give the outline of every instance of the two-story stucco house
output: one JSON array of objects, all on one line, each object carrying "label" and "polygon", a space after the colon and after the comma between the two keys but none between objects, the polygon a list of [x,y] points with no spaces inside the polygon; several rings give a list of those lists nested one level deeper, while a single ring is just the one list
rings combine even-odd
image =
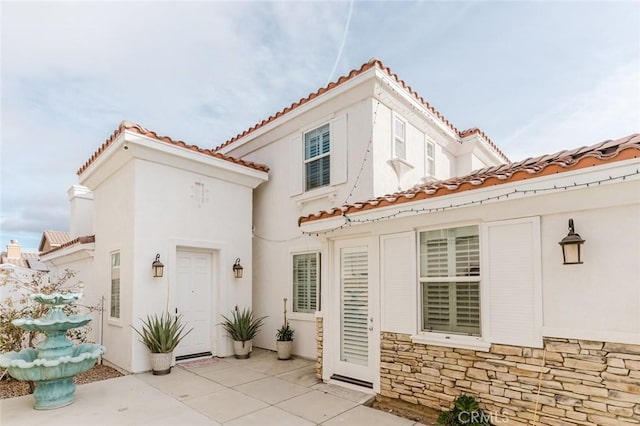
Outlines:
[{"label": "two-story stucco house", "polygon": [[[324,380],[431,407],[446,407],[461,393],[475,394],[484,406],[521,425],[532,421],[532,411],[541,410],[549,421],[615,422],[638,418],[640,407],[635,398],[640,388],[640,246],[640,137],[636,135],[587,147],[512,163],[479,129],[459,130],[376,58],[213,149],[202,149],[124,121],[78,172],[80,186],[71,189],[72,214],[72,242],[42,255],[42,260],[90,271],[86,292],[105,301],[101,334],[108,350],[105,360],[133,373],[150,369],[145,349],[128,327],[146,314],[165,310],[182,313],[195,330],[176,352],[180,357],[200,354],[231,355],[229,340],[217,323],[236,306],[251,306],[257,316],[269,316],[254,346],[275,349],[275,331],[282,322],[282,301],[285,297],[291,325],[295,330],[294,354],[317,360],[317,373]],[[582,257],[574,263],[562,255],[570,218],[575,225]],[[157,254],[166,268],[163,277],[153,277],[150,267]],[[234,278],[233,264],[243,265],[243,278]]]}]

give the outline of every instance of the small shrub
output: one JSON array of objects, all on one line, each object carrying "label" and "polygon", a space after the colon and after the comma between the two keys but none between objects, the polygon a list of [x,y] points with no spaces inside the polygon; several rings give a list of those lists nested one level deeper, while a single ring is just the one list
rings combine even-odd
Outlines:
[{"label": "small shrub", "polygon": [[[45,335],[40,332],[29,332],[13,325],[12,320],[20,318],[40,318],[49,312],[50,306],[31,301],[30,295],[37,293],[49,294],[54,293],[61,293],[82,292],[82,283],[75,280],[76,272],[67,269],[58,275],[41,272],[34,272],[21,276],[13,270],[0,268],[0,286],[8,288],[8,295],[0,304],[0,352],[19,351],[25,348],[35,346]],[[83,314],[97,310],[99,306],[90,306],[78,304],[68,304],[63,307],[63,313],[72,316]],[[66,333],[75,343],[83,343],[91,326],[86,325],[80,328],[70,330]]]},{"label": "small shrub", "polygon": [[480,426],[491,425],[489,416],[479,409],[479,404],[472,396],[466,395],[460,395],[454,402],[454,406],[451,411],[441,413],[438,417],[437,421],[438,425],[447,426]]}]

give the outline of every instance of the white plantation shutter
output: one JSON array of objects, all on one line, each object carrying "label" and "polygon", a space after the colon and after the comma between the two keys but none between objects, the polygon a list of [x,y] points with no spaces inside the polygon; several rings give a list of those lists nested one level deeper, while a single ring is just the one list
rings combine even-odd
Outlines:
[{"label": "white plantation shutter", "polygon": [[314,313],[317,309],[317,297],[319,258],[319,253],[311,253],[307,254],[293,255],[293,312]]},{"label": "white plantation shutter", "polygon": [[289,163],[290,173],[290,195],[292,196],[300,194],[303,192],[303,183],[304,185],[303,174],[304,165],[303,158],[303,144],[302,135],[298,134],[290,139],[289,143],[290,153]]},{"label": "white plantation shutter", "polygon": [[119,251],[111,254],[111,292],[110,318],[120,318],[120,255]]},{"label": "white plantation shutter", "polygon": [[426,331],[443,331],[476,335],[480,334],[480,254],[478,226],[468,226],[464,227],[420,232],[420,276],[422,296],[422,329]]},{"label": "white plantation shutter", "polygon": [[366,247],[353,247],[341,249],[341,310],[341,361],[362,365],[368,365],[368,282],[368,251]]},{"label": "white plantation shutter", "polygon": [[456,295],[456,325],[462,330],[466,327],[473,329],[479,329],[480,325],[480,294],[479,283],[475,282],[458,282],[455,287]]},{"label": "white plantation shutter", "polygon": [[415,278],[416,246],[415,248],[416,236],[414,231],[401,233],[382,235],[380,239],[381,283],[382,296],[380,300],[382,311],[380,317],[382,322],[381,329],[387,332],[414,334],[417,320],[415,309],[411,309],[416,297]]},{"label": "white plantation shutter", "polygon": [[487,284],[486,293],[488,312],[489,338],[491,342],[519,346],[542,347],[542,304],[540,242],[540,217],[532,217],[519,219],[491,222],[484,225],[483,248],[486,252],[483,276]]},{"label": "white plantation shutter", "polygon": [[[423,296],[423,313],[426,324],[430,327],[439,325],[442,326],[449,326],[450,309],[449,292],[449,283],[424,283]],[[429,327],[429,331],[433,330]]]},{"label": "white plantation shutter", "polygon": [[330,179],[331,185],[335,185],[343,183],[347,181],[348,149],[347,151],[348,140],[347,115],[343,115],[338,117],[331,122],[331,174]]}]

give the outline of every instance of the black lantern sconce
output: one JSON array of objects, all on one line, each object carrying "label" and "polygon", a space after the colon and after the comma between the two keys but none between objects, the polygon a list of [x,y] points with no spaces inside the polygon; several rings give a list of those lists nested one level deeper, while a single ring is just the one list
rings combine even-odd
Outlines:
[{"label": "black lantern sconce", "polygon": [[237,258],[234,264],[232,270],[233,268],[234,277],[237,278],[242,278],[243,276],[243,268],[240,263],[240,258]]},{"label": "black lantern sconce", "polygon": [[569,219],[568,225],[569,227],[569,232],[567,236],[562,239],[559,243],[561,245],[563,253],[563,264],[567,265],[572,264],[582,264],[581,253],[581,246],[585,241],[575,231],[573,219]]},{"label": "black lantern sconce", "polygon": [[156,278],[163,277],[163,272],[164,266],[160,261],[160,256],[161,255],[157,254],[153,263],[152,262],[153,276]]}]

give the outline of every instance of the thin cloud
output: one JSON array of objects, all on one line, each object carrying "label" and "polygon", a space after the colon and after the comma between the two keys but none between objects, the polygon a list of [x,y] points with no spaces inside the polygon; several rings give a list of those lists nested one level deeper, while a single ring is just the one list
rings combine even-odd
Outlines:
[{"label": "thin cloud", "polygon": [[[558,146],[568,148],[580,145],[586,145],[599,142],[606,139],[618,137],[640,131],[640,62],[621,66],[599,82],[591,91],[581,93],[570,98],[560,99],[556,105],[549,109],[540,113],[523,126],[514,131],[500,144],[514,160],[556,151]],[[614,128],[616,133],[612,134]]]}]

